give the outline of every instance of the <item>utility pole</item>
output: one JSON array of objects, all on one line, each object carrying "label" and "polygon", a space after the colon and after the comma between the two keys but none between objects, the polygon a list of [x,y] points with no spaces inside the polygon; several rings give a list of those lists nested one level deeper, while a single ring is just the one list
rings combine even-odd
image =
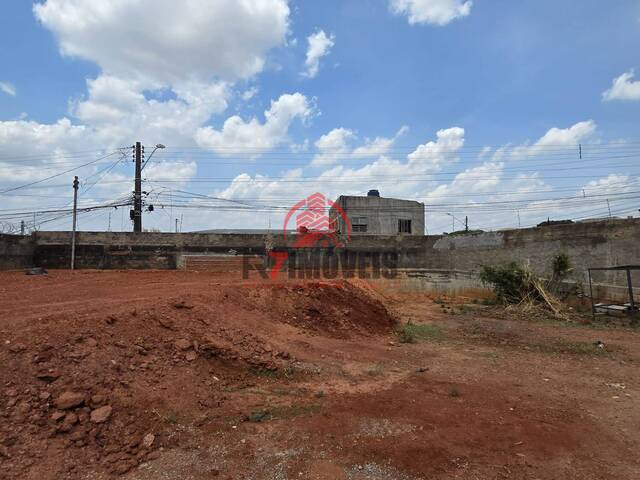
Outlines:
[{"label": "utility pole", "polygon": [[21,220],[21,235],[24,236],[25,232],[25,224],[24,220]]},{"label": "utility pole", "polygon": [[75,270],[75,256],[76,238],[77,216],[77,199],[78,189],[79,185],[78,176],[75,176],[73,183],[74,194],[73,207],[72,235],[71,254],[71,264],[70,266],[71,270]]},{"label": "utility pole", "polygon": [[521,228],[521,222],[519,210],[515,210],[517,211],[518,225],[518,227]]},{"label": "utility pole", "polygon": [[175,233],[178,233],[178,222],[179,222],[178,218],[175,218]]},{"label": "utility pole", "polygon": [[133,220],[134,222],[133,233],[142,233],[142,201],[141,182],[142,160],[142,152],[143,148],[140,142],[136,142],[135,147],[135,173],[134,196],[134,209]]},{"label": "utility pole", "polygon": [[469,231],[468,226],[468,216],[465,216],[465,232],[468,232]]}]

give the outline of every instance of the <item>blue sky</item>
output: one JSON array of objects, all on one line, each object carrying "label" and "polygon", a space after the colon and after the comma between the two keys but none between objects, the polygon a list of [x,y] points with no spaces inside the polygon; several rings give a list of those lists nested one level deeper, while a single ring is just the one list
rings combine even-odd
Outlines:
[{"label": "blue sky", "polygon": [[[0,221],[6,231],[37,212],[67,205],[72,175],[81,176],[81,205],[121,204],[130,192],[131,162],[119,161],[119,153],[76,171],[23,188],[18,187],[70,169],[142,139],[149,149],[158,142],[165,144],[146,171],[147,202],[165,206],[145,216],[145,227],[167,230],[182,216],[184,230],[231,227],[260,228],[278,223],[289,205],[318,189],[332,198],[341,193],[359,194],[377,186],[383,195],[417,199],[427,204],[428,233],[451,230],[451,215],[471,218],[472,227],[487,229],[534,224],[547,217],[578,218],[606,215],[613,202],[613,215],[637,214],[638,177],[640,86],[633,71],[640,68],[640,3],[629,0],[603,1],[411,0],[306,1],[260,0],[246,3],[227,0],[190,0],[179,7],[172,1],[124,0],[100,5],[90,1],[49,0],[35,4],[21,0],[7,0],[0,7],[0,41],[11,47],[0,50],[0,192]],[[130,229],[121,209],[90,212],[80,219],[84,229],[107,229],[111,210],[112,229]],[[68,229],[69,216],[36,213],[36,228]],[[200,197],[194,194],[240,201],[243,205]],[[559,200],[582,194],[583,200]],[[579,143],[583,145],[583,162],[578,155]]]}]

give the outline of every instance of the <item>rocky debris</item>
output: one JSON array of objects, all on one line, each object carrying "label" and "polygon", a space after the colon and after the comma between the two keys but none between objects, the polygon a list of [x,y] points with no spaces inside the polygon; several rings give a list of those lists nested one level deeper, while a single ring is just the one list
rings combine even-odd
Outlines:
[{"label": "rocky debris", "polygon": [[190,351],[185,354],[185,359],[190,362],[191,362],[197,359],[197,353],[194,351]]},{"label": "rocky debris", "polygon": [[49,370],[47,371],[43,371],[36,374],[36,378],[37,378],[48,383],[51,383],[55,381],[60,377],[60,373],[56,370]]},{"label": "rocky debris", "polygon": [[155,436],[151,433],[145,435],[142,441],[142,446],[145,448],[150,448],[153,444],[155,440]]},{"label": "rocky debris", "polygon": [[60,420],[65,417],[65,413],[60,411],[56,411],[51,415],[51,419],[55,422],[59,421]]},{"label": "rocky debris", "polygon": [[106,422],[110,418],[112,411],[112,407],[109,405],[105,405],[107,406],[100,407],[92,411],[90,417],[92,422],[98,424]]},{"label": "rocky debris", "polygon": [[13,344],[10,343],[8,347],[9,351],[14,354],[18,353],[22,353],[26,351],[26,349],[27,349],[25,345],[21,343],[17,343]]},{"label": "rocky debris", "polygon": [[[271,307],[275,302],[269,300],[266,307],[260,303],[265,300],[260,294],[248,299],[235,288],[216,293],[232,310],[231,314],[218,315],[218,311],[194,298],[195,309],[159,302],[145,304],[137,299],[137,311],[128,305],[113,304],[113,310],[92,314],[51,312],[51,318],[28,326],[28,334],[20,335],[25,351],[12,341],[0,349],[0,359],[6,367],[6,380],[0,387],[1,412],[0,443],[13,458],[25,457],[19,450],[39,452],[51,459],[51,463],[61,468],[59,478],[82,478],[89,470],[100,476],[126,473],[142,462],[157,457],[162,448],[173,448],[185,433],[176,436],[174,423],[183,420],[170,409],[184,408],[188,414],[206,414],[194,424],[196,429],[209,422],[212,414],[230,399],[226,388],[255,382],[257,372],[272,371],[297,365],[291,355],[283,350],[278,337],[266,342],[266,332],[251,330],[243,320],[248,314],[253,322],[262,312],[269,321],[282,322],[282,308],[309,313],[322,321],[330,313],[321,305],[330,303],[333,287],[323,287],[316,296],[303,294],[292,303],[290,298],[284,301],[288,306]],[[7,479],[29,478],[29,468],[15,462],[8,469]],[[343,308],[337,314],[357,320],[364,314],[375,316],[377,310],[350,309],[348,316]],[[172,380],[182,375],[194,377],[195,381],[181,385],[181,391],[173,391]],[[3,424],[18,438],[15,447],[1,443],[8,430]],[[168,407],[152,409],[149,404],[159,398],[166,398]],[[317,369],[295,368],[296,374],[317,373]],[[13,346],[27,354],[16,355],[9,349]],[[308,308],[303,302],[316,302]],[[0,479],[5,479],[0,468]]]},{"label": "rocky debris", "polygon": [[194,308],[194,306],[190,304],[188,304],[183,300],[172,303],[173,307],[177,309],[186,309],[190,310]]},{"label": "rocky debris", "polygon": [[65,410],[80,406],[84,403],[85,399],[84,393],[69,391],[65,391],[59,396],[55,399],[55,404],[58,409]]},{"label": "rocky debris", "polygon": [[158,319],[158,324],[162,327],[172,331],[176,329],[173,320],[163,317],[162,317]]},{"label": "rocky debris", "polygon": [[184,351],[188,350],[192,347],[192,343],[188,340],[183,338],[181,339],[176,340],[175,345],[178,350]]},{"label": "rocky debris", "polygon": [[57,432],[65,433],[70,432],[73,426],[77,424],[79,420],[78,416],[74,413],[70,413],[65,414],[64,418],[57,428]]}]

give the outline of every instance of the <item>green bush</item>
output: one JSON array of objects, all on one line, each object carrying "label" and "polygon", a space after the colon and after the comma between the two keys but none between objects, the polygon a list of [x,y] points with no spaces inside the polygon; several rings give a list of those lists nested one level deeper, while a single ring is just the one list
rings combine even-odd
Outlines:
[{"label": "green bush", "polygon": [[552,265],[553,273],[554,277],[558,278],[562,278],[566,276],[572,269],[568,254],[562,253],[554,257]]},{"label": "green bush", "polygon": [[480,280],[485,284],[491,285],[498,299],[505,303],[518,303],[524,298],[534,292],[531,283],[531,274],[529,270],[520,265],[515,262],[511,262],[506,264],[495,266],[483,266],[479,275]]}]

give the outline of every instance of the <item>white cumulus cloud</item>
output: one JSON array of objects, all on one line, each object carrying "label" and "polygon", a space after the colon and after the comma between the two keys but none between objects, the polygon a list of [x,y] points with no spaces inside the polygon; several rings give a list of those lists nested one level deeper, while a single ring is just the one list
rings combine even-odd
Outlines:
[{"label": "white cumulus cloud", "polygon": [[320,59],[329,54],[331,49],[335,44],[335,37],[332,35],[328,36],[323,30],[317,32],[312,34],[307,38],[308,46],[305,63],[306,70],[303,74],[311,79],[318,74],[320,65]]},{"label": "white cumulus cloud", "polygon": [[627,101],[640,100],[640,81],[634,81],[635,74],[633,70],[625,73],[614,79],[611,88],[602,93],[602,97],[604,101],[620,100]]},{"label": "white cumulus cloud", "polygon": [[503,147],[497,150],[494,155],[494,160],[502,158],[509,154],[514,158],[524,158],[556,152],[561,149],[568,147],[577,147],[580,143],[594,139],[597,131],[597,124],[592,120],[587,120],[575,124],[567,128],[559,128],[555,127],[550,129],[540,138],[534,143],[528,146],[527,144],[514,147],[508,146]]},{"label": "white cumulus cloud", "polygon": [[232,116],[225,121],[221,131],[209,126],[198,129],[195,136],[196,140],[201,147],[212,150],[222,155],[233,155],[242,152],[250,156],[255,156],[272,149],[286,140],[288,129],[293,120],[297,118],[305,119],[312,115],[313,108],[308,99],[299,93],[281,95],[278,100],[272,102],[269,110],[265,111],[263,123],[255,117],[246,122],[239,116]]},{"label": "white cumulus cloud", "polygon": [[34,13],[41,23],[56,35],[63,55],[78,57],[97,63],[108,74],[121,77],[151,80],[166,84],[174,84],[189,77],[202,81],[214,76],[229,79],[250,77],[263,69],[267,51],[285,42],[288,26],[289,8],[286,0],[189,0],[185,1],[163,0],[114,0],[106,2],[90,0],[47,0],[33,5]]},{"label": "white cumulus cloud", "polygon": [[[15,181],[15,177],[42,178],[44,170],[57,166],[55,158],[61,158],[66,168],[85,160],[68,159],[69,151],[107,149],[128,145],[137,139],[150,146],[159,142],[168,145],[195,145],[194,134],[215,116],[225,112],[234,82],[252,77],[263,69],[269,51],[286,43],[289,26],[289,9],[287,0],[125,0],[98,2],[90,0],[43,0],[34,4],[33,11],[38,21],[54,35],[62,55],[88,60],[99,66],[100,74],[87,81],[87,94],[71,100],[70,117],[48,124],[26,121],[0,121],[0,149],[20,155],[43,152],[42,157],[32,157],[29,168],[0,168],[0,181]],[[195,169],[165,162],[159,165],[171,174],[194,175]],[[15,91],[6,81],[1,88],[8,94]]]},{"label": "white cumulus cloud", "polygon": [[323,135],[315,142],[315,146],[319,153],[313,157],[312,165],[331,165],[348,158],[373,158],[385,155],[397,140],[401,136],[409,129],[404,125],[392,138],[385,137],[365,138],[363,144],[354,148],[351,144],[357,137],[356,133],[353,130],[345,128],[336,128]]},{"label": "white cumulus cloud", "polygon": [[469,15],[472,7],[472,1],[454,0],[390,0],[390,6],[392,13],[407,15],[409,24],[429,24],[439,26],[444,26],[456,19],[465,17]]}]

